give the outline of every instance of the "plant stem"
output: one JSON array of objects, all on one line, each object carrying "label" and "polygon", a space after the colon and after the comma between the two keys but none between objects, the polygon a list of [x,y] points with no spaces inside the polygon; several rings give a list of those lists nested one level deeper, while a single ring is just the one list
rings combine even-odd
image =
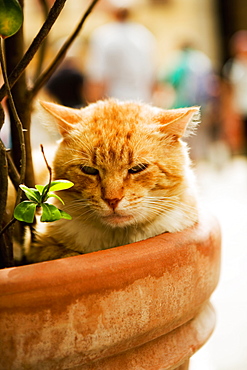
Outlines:
[{"label": "plant stem", "polygon": [[7,161],[6,150],[1,140],[0,141],[0,182],[1,186],[0,197],[0,230],[1,228],[3,223],[3,219],[5,212],[7,201],[8,181],[8,166]]},{"label": "plant stem", "polygon": [[49,172],[49,180],[47,188],[45,192],[42,197],[41,203],[43,203],[45,200],[50,188],[52,177],[52,170],[48,163],[48,162],[45,155],[43,146],[41,143],[40,148],[41,146],[41,151],[43,155],[47,168]]},{"label": "plant stem", "polygon": [[[38,55],[38,60],[36,68],[34,75],[34,80],[36,80],[41,73],[45,57],[47,46],[48,37],[47,39],[46,37],[41,45]],[[44,19],[47,19],[49,12],[49,8],[47,2],[47,0],[39,0],[42,10],[44,17]]]},{"label": "plant stem", "polygon": [[0,229],[0,237],[4,234],[7,229],[17,221],[15,218],[12,218],[2,229],[1,231]]},{"label": "plant stem", "polygon": [[[6,205],[7,199],[8,179],[8,167],[6,155],[6,149],[0,138],[0,182],[1,186],[0,197],[0,229],[1,229],[3,221],[3,216],[5,212]],[[1,130],[4,120],[4,112],[2,107],[0,103],[0,130]]]},{"label": "plant stem", "polygon": [[[34,39],[23,57],[10,74],[9,77],[9,85],[11,89],[13,86],[22,74],[26,68],[33,58],[41,44],[44,40],[61,12],[67,0],[56,0],[51,8],[47,18],[40,30]],[[0,88],[0,102],[7,93],[7,88],[6,83]]]},{"label": "plant stem", "polygon": [[1,130],[4,123],[4,120],[5,116],[3,108],[1,102],[0,104],[0,130]]},{"label": "plant stem", "polygon": [[8,164],[8,174],[13,185],[16,191],[17,191],[20,183],[20,176],[14,163],[10,153],[9,151],[6,151],[7,160]]},{"label": "plant stem", "polygon": [[[22,183],[24,179],[25,175],[26,167],[26,154],[23,130],[22,124],[16,111],[14,102],[12,97],[12,93],[11,92],[6,69],[6,64],[4,54],[4,41],[1,37],[0,42],[0,61],[3,75],[5,84],[7,89],[7,95],[8,93],[10,107],[16,124],[20,141],[21,151],[21,158],[20,179],[20,183]],[[22,190],[19,188],[17,192],[16,205],[19,204],[21,198]]]},{"label": "plant stem", "polygon": [[75,29],[71,35],[70,35],[61,48],[55,58],[47,69],[40,76],[36,81],[33,87],[30,91],[31,98],[32,98],[37,94],[40,89],[49,79],[54,72],[65,56],[68,49],[77,36],[81,30],[83,25],[95,6],[99,0],[93,0],[86,11],[83,15],[80,21]]},{"label": "plant stem", "polygon": [[3,235],[6,230],[11,226],[14,221],[12,221],[6,225],[2,228],[4,224],[4,220],[6,217],[6,210],[5,212],[7,201],[8,179],[8,168],[6,150],[4,145],[0,139],[0,182],[1,186],[0,197],[0,268],[10,267],[14,265],[13,256],[13,247],[11,238],[9,238],[9,235]]},{"label": "plant stem", "polygon": [[[31,139],[30,135],[31,115],[32,103],[28,99],[28,87],[26,70],[25,70],[11,90],[12,97],[15,104],[15,108],[18,113],[19,120],[22,122],[24,139],[25,140],[26,162],[26,168],[24,181],[27,186],[32,187],[34,186],[34,172],[31,154]],[[5,51],[5,57],[7,73],[10,74],[14,69],[18,62],[23,57],[25,45],[23,27],[23,25],[17,33],[10,37],[5,39],[4,43]],[[11,154],[14,163],[18,171],[20,172],[21,160],[21,143],[15,118],[10,105],[11,104],[9,99],[7,99],[7,106],[9,115],[11,131],[12,149]],[[20,4],[22,5],[23,0],[19,0]]]}]

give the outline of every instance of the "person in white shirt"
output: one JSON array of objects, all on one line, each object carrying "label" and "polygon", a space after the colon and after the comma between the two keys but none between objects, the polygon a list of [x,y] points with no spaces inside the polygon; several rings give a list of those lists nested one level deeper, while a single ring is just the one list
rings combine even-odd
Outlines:
[{"label": "person in white shirt", "polygon": [[95,101],[99,99],[112,97],[122,100],[137,100],[149,103],[152,101],[152,97],[156,74],[154,61],[156,45],[156,40],[152,33],[144,26],[135,22],[129,21],[129,9],[119,6],[115,6],[113,11],[114,21],[97,28],[93,33],[90,41],[89,50],[89,56],[86,70],[87,78],[87,97],[89,101]]}]

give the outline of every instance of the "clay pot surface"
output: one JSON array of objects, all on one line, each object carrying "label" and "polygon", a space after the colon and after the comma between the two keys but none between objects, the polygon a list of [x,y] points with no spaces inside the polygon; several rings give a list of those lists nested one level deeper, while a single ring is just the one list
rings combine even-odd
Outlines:
[{"label": "clay pot surface", "polygon": [[174,369],[186,360],[206,342],[214,327],[214,311],[208,301],[218,282],[220,266],[220,230],[217,221],[210,215],[202,213],[198,224],[182,232],[171,234],[167,233],[137,243],[75,257],[0,270],[0,369],[32,369],[37,370],[86,369],[150,369],[154,370]]}]

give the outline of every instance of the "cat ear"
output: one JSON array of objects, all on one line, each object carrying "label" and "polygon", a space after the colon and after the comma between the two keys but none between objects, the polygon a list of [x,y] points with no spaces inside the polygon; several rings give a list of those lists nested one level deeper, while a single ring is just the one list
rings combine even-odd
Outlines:
[{"label": "cat ear", "polygon": [[81,111],[78,109],[71,108],[60,105],[54,103],[42,101],[40,101],[41,106],[50,114],[55,118],[58,124],[58,127],[60,132],[62,136],[66,136],[70,131],[74,129],[74,125],[81,121],[82,117],[81,116]]},{"label": "cat ear", "polygon": [[192,107],[188,108],[183,108],[167,110],[162,110],[155,116],[160,125],[160,131],[169,134],[173,135],[178,137],[187,136],[195,129],[199,121],[200,117],[200,107]]}]

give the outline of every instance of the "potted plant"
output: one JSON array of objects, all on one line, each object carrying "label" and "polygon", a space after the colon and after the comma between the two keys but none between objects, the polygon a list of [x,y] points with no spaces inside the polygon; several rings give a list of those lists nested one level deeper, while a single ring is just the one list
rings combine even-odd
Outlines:
[{"label": "potted plant", "polygon": [[[217,221],[211,216],[202,212],[196,225],[182,232],[171,234],[167,233],[139,242],[107,250],[84,255],[30,265],[13,267],[13,262],[10,241],[11,232],[1,234],[1,240],[2,268],[0,276],[0,369],[108,369],[187,369],[190,356],[203,345],[213,331],[215,321],[213,308],[208,301],[218,282],[220,259],[220,231]],[[0,92],[1,100],[9,91],[8,84],[15,87],[12,91],[17,113],[13,109],[13,127],[17,134],[13,139],[13,144],[19,154],[19,158],[12,160],[1,143],[1,169],[8,166],[12,180],[17,187],[25,179],[26,186],[34,186],[33,172],[30,168],[31,161],[30,138],[23,138],[20,128],[28,128],[29,122],[25,113],[30,115],[31,103],[38,90],[50,75],[78,30],[78,28],[65,44],[55,61],[39,78],[29,91],[23,77],[23,70],[37,48],[35,41],[9,76]],[[45,26],[39,34],[38,40],[43,39],[49,23],[64,5],[65,1],[56,0],[48,15]],[[2,171],[1,187],[0,216],[4,216],[7,190],[6,171]],[[13,45],[19,50],[22,30],[10,38],[11,47],[6,44],[6,56]],[[95,2],[94,0],[85,14],[89,14]],[[18,165],[22,157],[22,166]]]}]

